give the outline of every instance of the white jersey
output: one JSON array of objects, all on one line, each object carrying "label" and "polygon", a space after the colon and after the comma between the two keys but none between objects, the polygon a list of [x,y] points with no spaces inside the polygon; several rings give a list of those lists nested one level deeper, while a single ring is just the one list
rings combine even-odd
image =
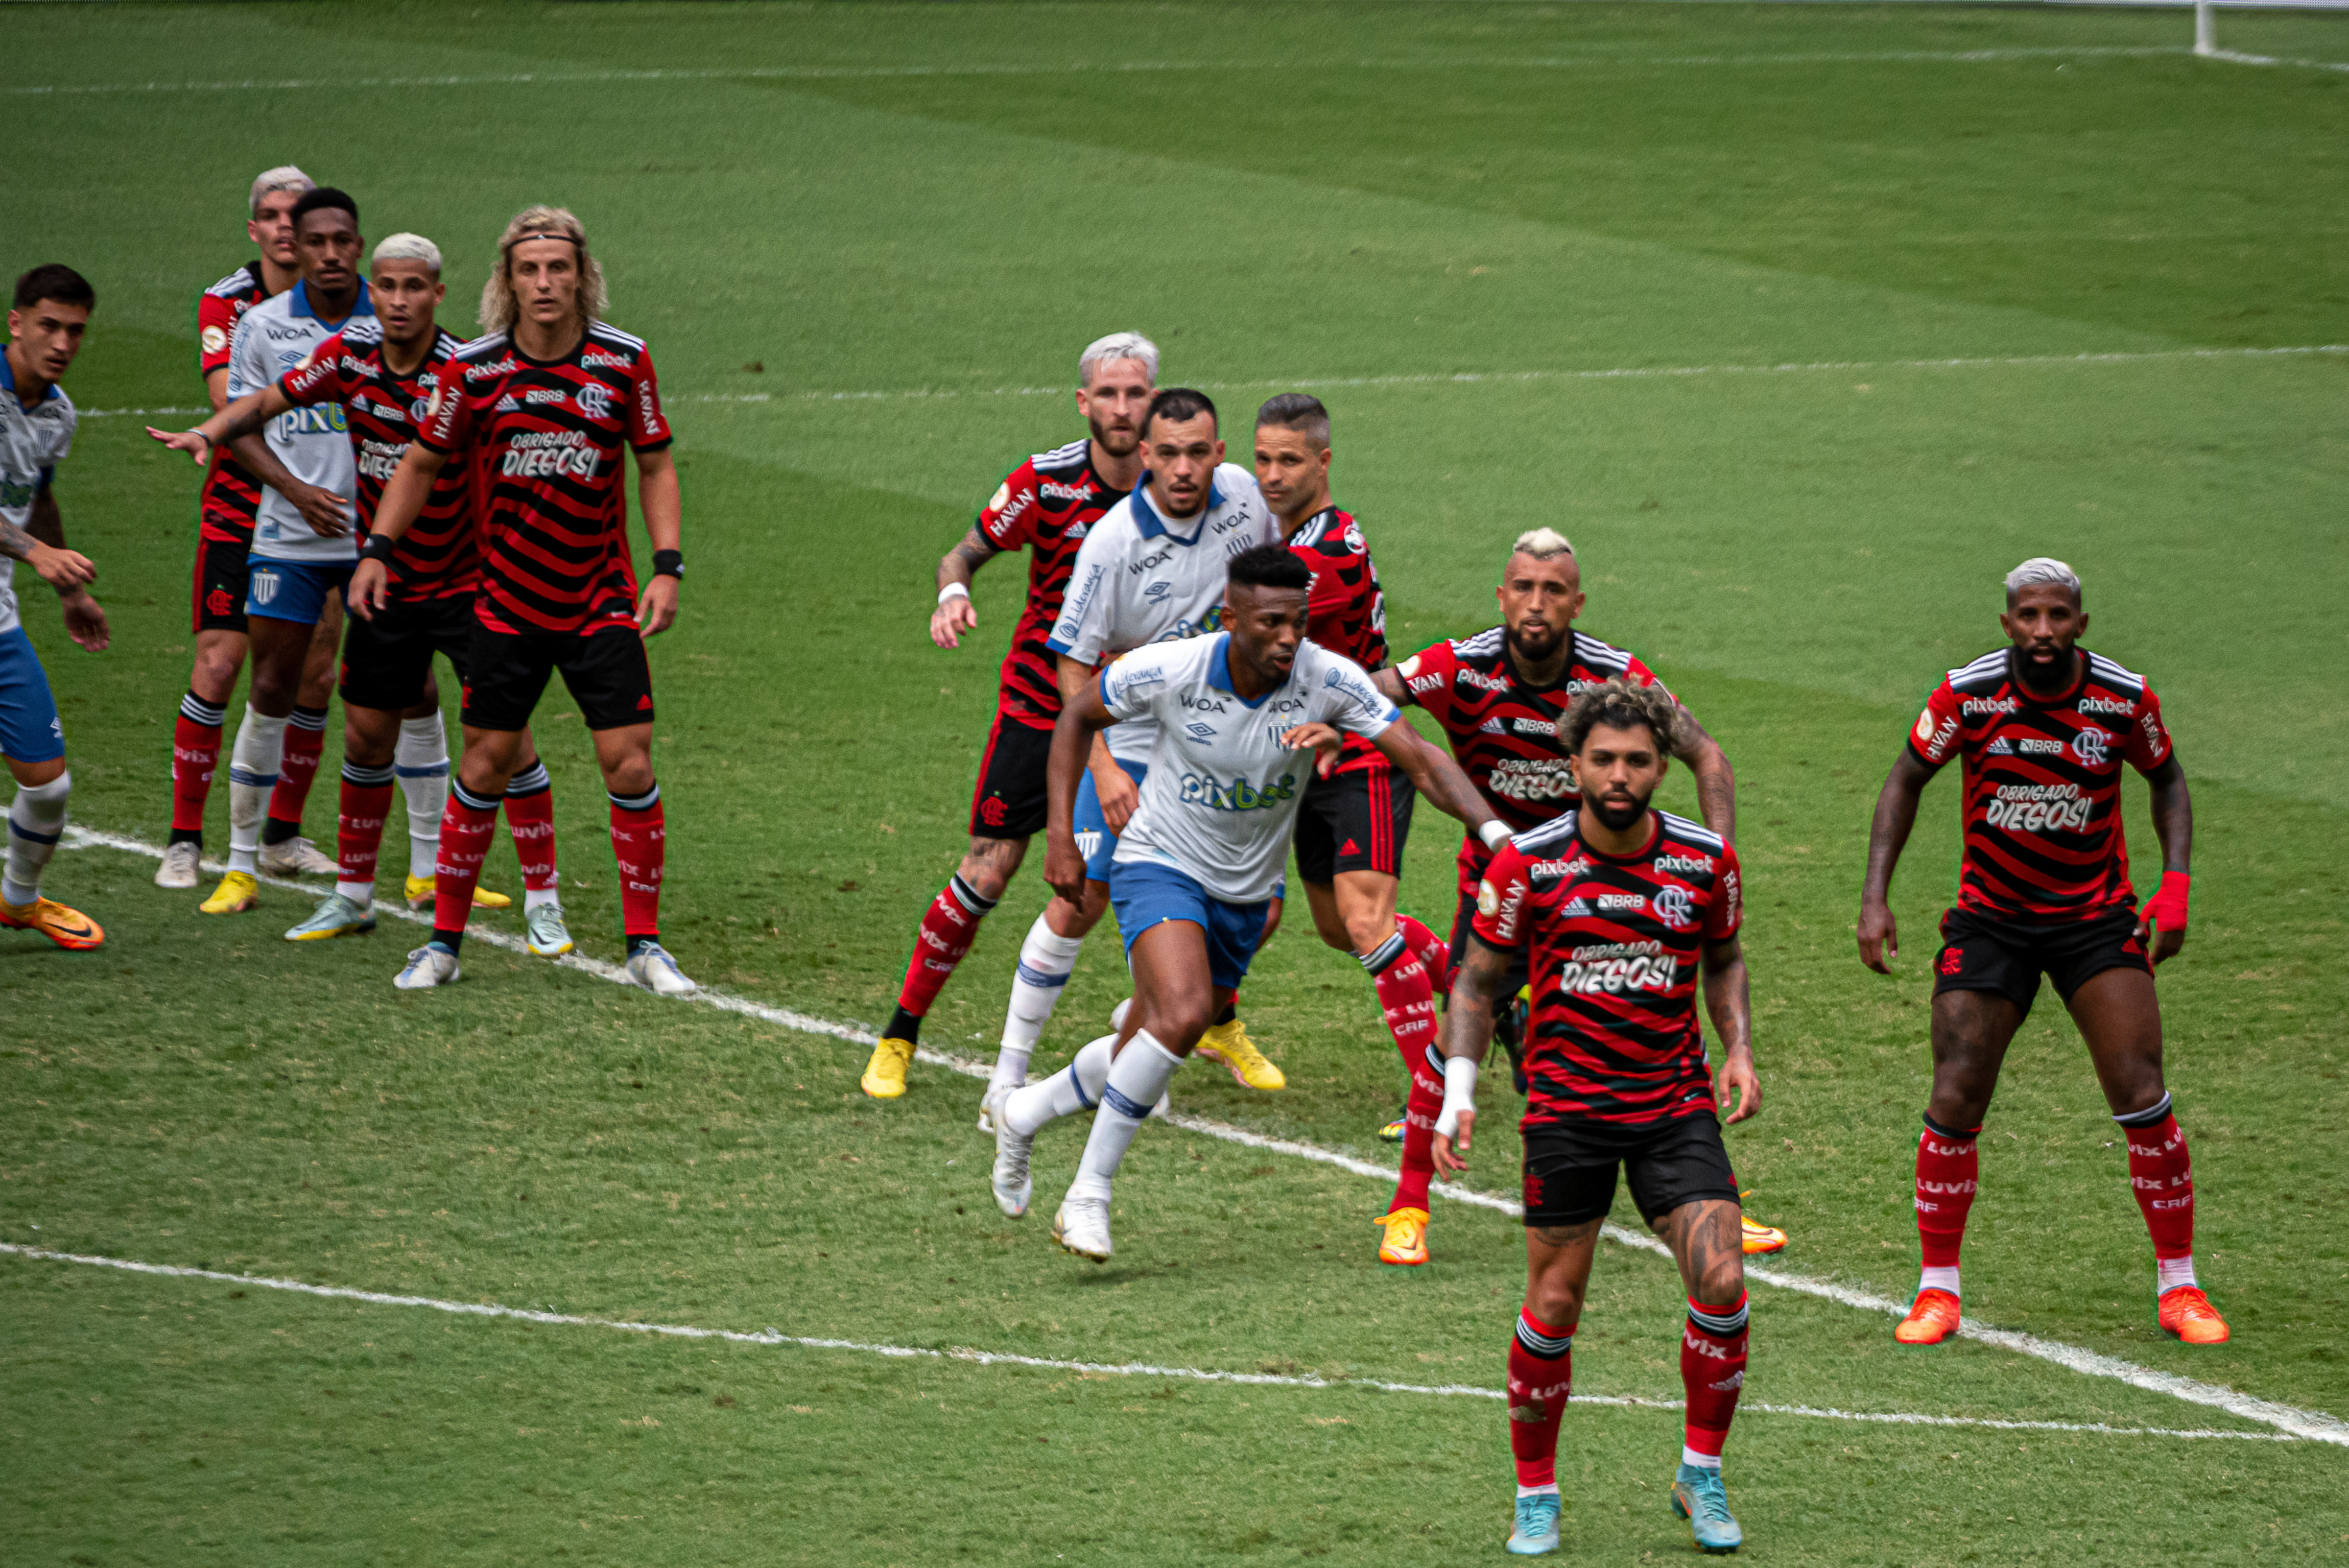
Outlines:
[{"label": "white jersey", "polygon": [[[13,369],[0,350],[0,520],[21,530],[29,528],[34,500],[51,482],[55,467],[68,454],[77,421],[75,407],[60,388],[52,385],[45,398],[26,410],[17,397]],[[0,634],[18,628],[20,618],[13,584],[14,558],[0,556]]]},{"label": "white jersey", "polygon": [[1154,743],[1136,808],[1112,857],[1119,864],[1155,863],[1180,870],[1226,903],[1250,904],[1270,897],[1284,870],[1299,803],[1316,763],[1313,751],[1284,748],[1279,737],[1298,724],[1319,722],[1367,739],[1385,732],[1401,715],[1359,665],[1307,639],[1300,644],[1288,682],[1251,702],[1234,694],[1228,661],[1229,633],[1137,650],[1112,665],[1102,680],[1104,705],[1120,721],[1151,720]]},{"label": "white jersey", "polygon": [[[1079,551],[1048,647],[1097,667],[1119,655],[1154,643],[1191,639],[1219,629],[1229,558],[1257,545],[1280,542],[1278,525],[1248,470],[1226,462],[1214,471],[1206,508],[1190,519],[1166,519],[1149,500],[1146,472],[1131,493],[1092,524]],[[1121,762],[1148,763],[1154,741],[1147,723],[1114,725],[1107,733],[1110,751]]]},{"label": "white jersey", "polygon": [[[273,386],[341,327],[360,320],[373,321],[372,305],[363,282],[350,317],[331,325],[312,311],[305,284],[300,284],[250,308],[237,326],[230,352],[228,395],[233,400]],[[271,421],[263,431],[267,446],[295,478],[349,501],[356,495],[356,464],[343,408],[336,402],[293,408]],[[273,489],[264,486],[250,555],[254,557],[326,565],[348,564],[356,559],[356,530],[331,538],[316,534],[291,503]]]}]

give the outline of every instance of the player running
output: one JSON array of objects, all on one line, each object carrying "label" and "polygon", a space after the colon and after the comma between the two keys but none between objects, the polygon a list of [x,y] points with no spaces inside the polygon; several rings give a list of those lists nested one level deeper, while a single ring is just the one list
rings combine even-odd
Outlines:
[{"label": "player running", "polygon": [[[980,763],[970,815],[970,846],[957,870],[924,913],[905,970],[896,1010],[859,1082],[866,1095],[884,1099],[902,1096],[922,1021],[975,940],[979,923],[1001,898],[1045,818],[1045,761],[1061,699],[1055,656],[1047,643],[1080,547],[1091,528],[1133,489],[1143,467],[1139,431],[1154,389],[1159,352],[1147,337],[1128,331],[1097,338],[1081,355],[1077,409],[1088,422],[1090,438],[1030,457],[1006,477],[963,540],[940,560],[930,633],[938,648],[952,650],[978,624],[968,589],[977,571],[999,553],[1026,547],[1030,554],[1027,598],[1001,670],[998,710]],[[1055,898],[1038,918],[1020,946],[997,1065],[997,1080],[1015,1086],[1024,1082],[1028,1059],[1063,989],[1099,908],[1087,914]],[[980,1127],[992,1129],[983,1105]]]},{"label": "player running", "polygon": [[[1719,1468],[1747,1361],[1747,1318],[1736,1188],[1720,1131],[1759,1111],[1746,968],[1738,939],[1743,909],[1738,857],[1723,836],[1650,805],[1672,756],[1690,750],[1686,713],[1662,687],[1618,675],[1578,694],[1557,723],[1557,752],[1574,769],[1576,807],[1514,837],[1486,865],[1444,1025],[1445,1094],[1433,1140],[1433,1160],[1448,1177],[1464,1169],[1475,1126],[1474,1089],[1495,1018],[1529,967],[1533,990],[1524,1062],[1530,1086],[1522,1125],[1528,1285],[1508,1354],[1508,1427],[1518,1481],[1512,1553],[1555,1551],[1561,1502],[1554,1468],[1559,1424],[1571,1391],[1571,1350],[1599,1231],[1612,1203],[1619,1164],[1641,1218],[1670,1244],[1689,1295],[1680,1357],[1685,1398],[1684,1446],[1670,1499],[1704,1552],[1736,1551],[1743,1534],[1728,1510]],[[1711,1074],[1696,1008],[1701,978],[1704,1006],[1725,1057]]]},{"label": "player running", "polygon": [[1046,1122],[1099,1104],[1077,1175],[1055,1216],[1054,1236],[1068,1251],[1101,1262],[1112,1255],[1109,1207],[1112,1180],[1137,1128],[1238,987],[1258,944],[1319,750],[1334,756],[1341,733],[1368,739],[1442,809],[1500,843],[1506,833],[1452,760],[1423,743],[1356,664],[1306,639],[1310,569],[1283,545],[1270,543],[1234,556],[1214,634],[1163,641],[1128,654],[1066,699],[1050,753],[1047,881],[1073,902],[1097,873],[1077,836],[1079,795],[1094,738],[1113,726],[1143,723],[1153,744],[1136,805],[1105,868],[1136,990],[1118,1034],[1090,1042],[1064,1071],[1007,1096],[998,1109],[994,1195],[1007,1215],[1024,1213],[1033,1187],[1028,1166],[1035,1135]]},{"label": "player running", "polygon": [[[336,888],[286,939],[301,942],[370,931],[376,865],[395,778],[407,798],[409,846],[404,896],[414,909],[432,898],[440,826],[448,794],[449,763],[432,655],[440,650],[464,680],[480,555],[469,464],[443,468],[419,519],[390,557],[389,605],[373,618],[354,618],[342,660],[342,694],[346,721]],[[400,233],[376,245],[368,286],[377,315],[355,321],[276,381],[181,435],[149,430],[160,441],[199,456],[295,408],[334,403],[344,410],[356,463],[357,519],[362,529],[371,525],[383,491],[460,342],[435,323],[435,310],[444,295],[439,247],[420,235]],[[505,793],[506,814],[524,875],[528,941],[533,952],[556,957],[573,947],[563,921],[554,869],[551,780],[525,738],[525,761]],[[508,898],[476,887],[476,908],[504,908]]]},{"label": "player running", "polygon": [[[154,881],[168,889],[198,886],[204,812],[218,763],[226,708],[248,650],[247,599],[249,553],[262,496],[262,484],[230,451],[212,451],[202,493],[192,597],[194,655],[188,692],[179,703],[174,730],[171,832]],[[231,343],[237,326],[250,307],[290,289],[298,278],[293,207],[315,184],[300,169],[288,164],[264,171],[252,187],[246,234],[259,254],[199,296],[196,313],[200,369],[214,412],[227,407]],[[266,815],[285,827],[265,830],[260,867],[275,876],[331,868],[298,830],[318,763],[340,616],[323,619],[305,659]]]},{"label": "player running", "polygon": [[[497,809],[529,753],[528,721],[551,675],[559,670],[592,735],[609,797],[630,979],[659,995],[685,995],[696,989],[658,941],[658,898],[665,858],[665,816],[651,760],[654,708],[644,642],[675,622],[682,571],[680,487],[647,345],[604,322],[605,282],[577,219],[563,208],[532,206],[507,224],[481,300],[482,337],[462,347],[440,379],[430,408],[384,491],[352,590],[353,614],[372,618],[389,606],[391,558],[430,504],[436,480],[454,454],[468,452],[481,505],[481,557],[465,668],[462,763],[441,823],[433,939],[411,952],[396,985],[424,989],[460,979],[458,956]],[[652,575],[639,589],[626,544],[623,450],[634,450],[640,507],[654,550]]]},{"label": "player running", "polygon": [[88,916],[40,895],[41,876],[63,833],[71,783],[58,712],[43,668],[21,624],[14,581],[16,562],[22,561],[57,593],[69,638],[88,651],[102,651],[110,640],[107,617],[87,589],[96,572],[88,558],[65,547],[61,516],[54,489],[55,470],[69,452],[78,417],[58,382],[81,347],[96,296],[88,282],[67,266],[49,263],[17,278],[7,319],[8,341],[0,355],[0,753],[18,786],[7,814],[5,860],[0,860],[0,927],[33,930],[67,950],[96,949],[105,934]]},{"label": "player running", "polygon": [[[1901,1345],[1939,1345],[1961,1325],[1960,1245],[1978,1180],[1978,1140],[2007,1049],[2046,976],[2081,1032],[2116,1123],[2124,1130],[2132,1188],[2154,1244],[2158,1326],[2194,1345],[2226,1343],[2230,1331],[2197,1283],[2193,1257],[2194,1194],[2189,1150],[2163,1080],[2161,1021],[2152,968],[2183,948],[2188,920],[2192,815],[2188,785],[2156,696],[2143,677],[2075,645],[2087,625],[2078,578],[2064,562],[2037,556],[2007,575],[2002,626],[2013,643],[1951,671],[1930,695],[1877,802],[1857,936],[1863,962],[1884,974],[1899,949],[1889,885],[1927,784],[1953,755],[1963,757],[1963,842],[1958,904],[1943,916],[1930,1023],[1934,1075],[1915,1166],[1915,1205],[1923,1263],[1919,1294],[1895,1335]],[[2123,762],[2147,777],[2165,870],[2158,892],[2138,910],[2130,882],[2120,806]]]}]

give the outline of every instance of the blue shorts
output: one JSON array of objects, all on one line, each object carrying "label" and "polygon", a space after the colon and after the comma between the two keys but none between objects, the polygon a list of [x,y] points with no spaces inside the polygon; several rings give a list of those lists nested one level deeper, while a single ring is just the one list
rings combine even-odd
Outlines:
[{"label": "blue shorts", "polygon": [[0,634],[0,754],[18,763],[31,763],[56,760],[65,755],[61,722],[44,670],[22,626]]},{"label": "blue shorts", "polygon": [[1268,916],[1270,899],[1240,905],[1217,899],[1191,877],[1170,867],[1154,863],[1124,863],[1113,865],[1110,877],[1111,896],[1128,956],[1139,933],[1164,920],[1184,920],[1198,925],[1205,933],[1212,982],[1218,987],[1237,991],[1262,939]]},{"label": "blue shorts", "polygon": [[[1072,825],[1077,843],[1086,860],[1087,879],[1105,883],[1111,880],[1112,857],[1119,841],[1117,836],[1109,830],[1100,803],[1090,766],[1083,772],[1072,813]],[[1118,765],[1139,786],[1148,775],[1148,765],[1120,761]]]},{"label": "blue shorts", "polygon": [[256,557],[250,558],[245,614],[315,626],[321,618],[327,595],[344,595],[354,573],[357,562],[317,564]]}]

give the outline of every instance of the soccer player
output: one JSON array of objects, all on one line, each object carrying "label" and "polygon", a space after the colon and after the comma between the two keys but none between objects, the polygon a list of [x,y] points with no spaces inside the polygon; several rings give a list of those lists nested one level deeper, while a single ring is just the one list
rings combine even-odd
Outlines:
[{"label": "soccer player", "polygon": [[[314,940],[373,930],[372,896],[384,821],[395,778],[408,799],[409,852],[404,895],[414,908],[433,897],[439,831],[448,793],[449,763],[432,655],[440,650],[464,680],[480,553],[469,465],[460,462],[442,469],[419,519],[390,557],[389,605],[372,618],[354,618],[341,665],[346,723],[336,889],[286,936],[288,940]],[[187,433],[150,435],[199,456],[295,408],[333,402],[344,410],[356,462],[358,524],[371,526],[383,487],[413,438],[414,424],[461,344],[434,320],[444,292],[440,248],[420,235],[399,233],[375,246],[368,287],[376,311],[326,341],[304,363]],[[505,793],[506,814],[525,877],[528,942],[533,951],[551,957],[571,950],[555,878],[551,781],[525,739],[525,760]],[[476,887],[475,907],[503,908],[509,899]]]},{"label": "soccer player", "polygon": [[[1423,1077],[1431,1104],[1442,1095],[1434,1004],[1434,977],[1448,969],[1444,945],[1423,923],[1396,910],[1399,879],[1415,793],[1408,779],[1369,741],[1349,737],[1331,773],[1311,778],[1304,792],[1296,836],[1296,860],[1317,930],[1327,945],[1355,957],[1371,977],[1386,1023],[1413,1080]],[[1267,400],[1257,412],[1254,473],[1288,545],[1311,570],[1308,633],[1314,644],[1375,672],[1388,664],[1382,590],[1357,519],[1332,504],[1330,485],[1330,421],[1325,405],[1307,393],[1289,393]],[[1428,1183],[1433,1171],[1423,1157],[1433,1118],[1423,1114],[1388,1210],[1381,1219],[1380,1262],[1411,1267],[1427,1262]]]},{"label": "soccer player", "polygon": [[[1433,1160],[1448,1178],[1464,1168],[1475,1126],[1474,1088],[1499,1006],[1514,994],[1519,965],[1529,967],[1533,990],[1524,1059],[1530,1088],[1522,1126],[1528,1283],[1508,1354],[1508,1428],[1518,1484],[1511,1552],[1529,1555],[1557,1549],[1560,1499],[1554,1468],[1560,1421],[1571,1390],[1571,1347],[1600,1230],[1612,1203],[1619,1165],[1642,1219],[1669,1243],[1688,1293],[1680,1361],[1685,1397],[1684,1445],[1670,1499],[1704,1552],[1734,1552],[1743,1538],[1722,1489],[1721,1458],[1744,1376],[1748,1338],[1737,1189],[1720,1131],[1760,1110],[1746,969],[1738,938],[1743,909],[1738,857],[1724,836],[1650,805],[1672,756],[1688,751],[1687,714],[1662,687],[1617,675],[1578,693],[1557,722],[1557,750],[1573,770],[1577,806],[1515,837],[1485,867],[1444,1023],[1445,1094],[1433,1140]],[[1696,1008],[1699,987],[1724,1058],[1711,1073]]]},{"label": "soccer player", "polygon": [[42,874],[63,832],[71,785],[60,720],[44,670],[21,624],[14,581],[16,562],[22,561],[57,593],[69,638],[86,649],[101,651],[110,639],[106,615],[88,591],[96,571],[88,558],[67,548],[54,484],[55,467],[68,454],[77,421],[76,408],[57,383],[79,350],[96,298],[90,285],[68,266],[49,263],[17,278],[7,319],[8,342],[0,355],[0,754],[18,785],[7,815],[5,858],[0,861],[0,927],[33,930],[68,951],[101,946],[105,933],[89,917],[39,894]]},{"label": "soccer player", "polygon": [[1342,733],[1369,739],[1441,808],[1499,843],[1506,834],[1451,759],[1422,743],[1357,665],[1305,639],[1310,568],[1283,545],[1267,543],[1234,556],[1214,634],[1164,640],[1128,654],[1066,699],[1051,751],[1046,879],[1073,903],[1095,872],[1077,837],[1077,801],[1094,738],[1114,726],[1145,720],[1153,747],[1134,812],[1123,827],[1107,874],[1136,990],[1118,1033],[1089,1043],[1067,1069],[1006,1096],[998,1109],[994,1195],[1007,1215],[1023,1214],[1033,1185],[1028,1168],[1035,1134],[1047,1121],[1099,1105],[1078,1173],[1056,1215],[1053,1235],[1068,1251],[1100,1262],[1111,1256],[1110,1184],[1135,1131],[1241,982],[1260,939],[1309,777],[1324,747],[1332,758]]},{"label": "soccer player", "polygon": [[[203,815],[218,762],[226,708],[248,650],[247,598],[249,552],[262,495],[260,481],[225,449],[212,451],[202,493],[192,597],[194,655],[188,692],[178,704],[171,769],[172,828],[155,882],[168,888],[194,888],[199,881]],[[265,171],[253,183],[246,230],[259,254],[201,294],[196,310],[200,369],[214,412],[227,407],[231,343],[235,328],[250,306],[287,291],[299,277],[292,208],[315,184],[299,168],[288,165]],[[261,867],[275,876],[327,869],[318,851],[298,834],[308,790],[318,763],[340,617],[323,618],[305,660],[266,815],[295,831],[265,830]]]},{"label": "soccer player", "polygon": [[[979,923],[1001,898],[1045,818],[1044,763],[1061,701],[1054,655],[1047,643],[1080,547],[1091,529],[1133,488],[1143,466],[1139,431],[1154,387],[1159,351],[1147,337],[1128,331],[1098,338],[1081,354],[1077,409],[1088,422],[1089,438],[1029,458],[1007,475],[964,538],[940,560],[930,633],[938,648],[952,650],[978,624],[968,589],[977,571],[998,554],[1024,547],[1030,551],[1028,596],[1001,670],[998,707],[974,788],[968,851],[920,920],[895,1014],[860,1080],[863,1091],[878,1099],[902,1096],[922,1021],[975,940]],[[1092,919],[1055,899],[1039,917],[1021,943],[993,1083],[982,1105],[982,1131],[1000,1085],[1024,1084],[1028,1059],[1068,980]]]},{"label": "soccer player", "polygon": [[[411,952],[395,984],[420,990],[460,979],[458,958],[495,813],[526,756],[528,720],[551,675],[559,671],[592,736],[609,796],[629,978],[659,995],[685,995],[696,989],[658,941],[658,899],[665,858],[665,816],[650,756],[655,713],[645,641],[674,623],[682,573],[680,492],[652,359],[645,342],[603,322],[605,282],[578,219],[562,208],[530,206],[506,225],[481,299],[482,337],[462,347],[440,376],[430,408],[384,491],[352,589],[353,614],[372,618],[389,605],[389,560],[429,506],[436,480],[456,452],[468,452],[480,503],[481,565],[465,669],[463,760],[441,824],[433,939]],[[634,451],[640,508],[653,548],[652,576],[639,588],[627,546],[623,453]]]},{"label": "soccer player", "polygon": [[[1920,1290],[1895,1338],[1903,1345],[1938,1345],[1960,1327],[1960,1243],[1979,1179],[1977,1144],[2006,1050],[2047,977],[2079,1029],[2127,1149],[2131,1184],[2154,1245],[2158,1326],[2191,1345],[2224,1344],[2230,1331],[2198,1284],[2193,1260],[2194,1191],[2189,1150],[2163,1079],[2161,1023],[2153,967],[2181,950],[2188,923],[2192,815],[2188,785],[2155,694],[2143,677],[2076,645],[2087,627],[2078,576],[2062,561],[2036,556],[2007,575],[2002,626],[2012,643],[1951,672],[1930,695],[1877,802],[1857,937],[1863,962],[1884,974],[1899,950],[1889,886],[1927,783],[1953,756],[1963,757],[1963,841],[1958,904],[1943,915],[1931,1014],[1933,1083],[1915,1164],[1915,1207],[1923,1258]],[[2123,763],[2147,776],[2165,871],[2156,895],[2139,910],[2130,884],[2121,812]]]}]

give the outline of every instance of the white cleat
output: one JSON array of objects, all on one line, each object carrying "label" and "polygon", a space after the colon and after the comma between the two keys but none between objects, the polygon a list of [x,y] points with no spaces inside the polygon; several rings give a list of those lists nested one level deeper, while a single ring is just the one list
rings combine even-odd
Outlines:
[{"label": "white cleat", "polygon": [[436,942],[409,951],[408,963],[395,979],[396,987],[405,990],[421,990],[453,983],[462,977],[457,955]]},{"label": "white cleat", "polygon": [[1062,1249],[1075,1255],[1098,1262],[1107,1262],[1112,1253],[1109,1224],[1109,1204],[1105,1199],[1081,1198],[1073,1194],[1065,1197],[1053,1222],[1053,1237]]},{"label": "white cleat", "polygon": [[1014,1133],[999,1116],[995,1125],[997,1150],[991,1179],[992,1190],[999,1207],[1007,1217],[1018,1218],[1026,1214],[1033,1192],[1030,1160],[1035,1136]]},{"label": "white cleat", "polygon": [[626,964],[626,972],[634,983],[659,996],[690,996],[697,989],[695,982],[682,973],[673,958],[656,942],[648,942],[628,958]]},{"label": "white cleat", "polygon": [[1010,1094],[1024,1086],[1024,1078],[1021,1084],[1011,1084],[991,1081],[984,1093],[977,1124],[978,1131],[991,1134],[995,1129],[995,1115],[1002,1101]]},{"label": "white cleat", "polygon": [[335,876],[339,874],[338,862],[325,854],[308,838],[298,836],[274,845],[264,845],[258,850],[258,867],[264,875],[287,877],[302,875],[319,876]]},{"label": "white cleat", "polygon": [[543,903],[526,909],[525,916],[528,949],[533,955],[549,958],[559,957],[572,952],[574,945],[564,920],[563,909],[559,903]]},{"label": "white cleat", "polygon": [[164,852],[161,863],[154,877],[155,886],[174,889],[191,889],[199,885],[201,852],[198,845],[188,840],[169,845]]}]

